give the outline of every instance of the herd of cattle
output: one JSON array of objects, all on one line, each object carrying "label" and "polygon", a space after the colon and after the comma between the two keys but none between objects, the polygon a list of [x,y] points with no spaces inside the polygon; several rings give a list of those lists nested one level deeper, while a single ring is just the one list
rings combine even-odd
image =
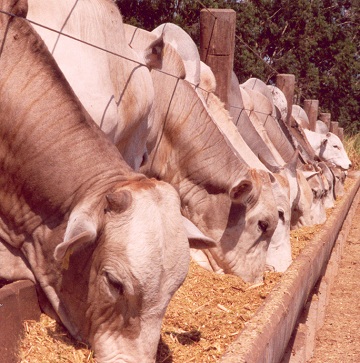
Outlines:
[{"label": "herd of cattle", "polygon": [[343,191],[344,178],[351,163],[339,138],[321,125],[318,131],[309,131],[306,113],[298,106],[292,107],[291,124],[287,120],[288,109],[285,96],[277,87],[267,85],[258,79],[251,79],[240,85],[234,74],[229,98],[230,110],[226,110],[214,92],[216,85],[213,73],[200,59],[196,45],[184,31],[173,24],[165,24],[150,32],[124,24],[115,3],[110,0],[0,0],[0,112],[1,116],[0,129],[0,278],[8,280],[29,279],[36,283],[45,310],[59,319],[73,336],[92,345],[98,362],[154,362],[163,318],[170,299],[185,279],[191,257],[203,267],[217,273],[234,274],[249,282],[261,281],[265,270],[285,271],[291,263],[290,229],[325,222],[326,210]]}]

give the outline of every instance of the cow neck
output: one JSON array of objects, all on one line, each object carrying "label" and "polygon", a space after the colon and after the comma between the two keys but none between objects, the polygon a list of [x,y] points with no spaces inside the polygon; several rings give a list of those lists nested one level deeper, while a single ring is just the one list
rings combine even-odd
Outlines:
[{"label": "cow neck", "polygon": [[[280,127],[281,133],[281,144],[277,144],[279,152],[283,157],[286,162],[288,162],[290,157],[294,152],[296,148],[298,148],[300,144],[292,133],[289,126],[283,121],[281,117],[277,116],[277,121]],[[299,167],[303,164],[304,160],[308,160],[310,157],[303,148],[300,149],[298,165]]]},{"label": "cow neck", "polygon": [[255,154],[263,160],[274,166],[280,166],[273,156],[273,155],[269,148],[259,134],[252,123],[249,117],[245,111],[244,111],[239,114],[239,116],[234,122],[240,134],[246,143]]},{"label": "cow neck", "polygon": [[[0,82],[0,96],[2,100],[0,104],[0,135],[2,140],[1,157],[1,186],[4,193],[10,192],[12,198],[17,199],[21,194],[30,208],[41,209],[42,213],[64,213],[77,194],[83,194],[122,180],[133,173],[113,146],[89,117],[76,97],[41,40],[31,29],[24,19],[14,18],[12,24],[18,23],[14,32],[11,24],[2,39],[4,39],[0,62],[2,76]],[[19,95],[27,95],[18,102]]]},{"label": "cow neck", "polygon": [[247,165],[260,170],[269,171],[259,160],[257,156],[254,152],[245,141],[234,124],[227,110],[223,106],[223,105],[216,95],[210,92],[207,96],[207,105],[218,127],[225,136],[227,140],[231,143],[231,147],[236,151],[237,155],[241,156],[241,157]]},{"label": "cow neck", "polygon": [[[94,120],[111,139],[129,164],[137,169],[144,152],[147,123],[147,117],[151,107],[153,96],[153,91],[149,69],[142,64],[139,55],[126,44],[124,28],[119,10],[113,1],[100,1],[96,0],[82,1],[59,1],[49,0],[45,7],[40,0],[29,0],[29,10],[27,18],[34,23],[35,28],[47,45],[73,89]],[[140,141],[134,147],[134,140],[137,136]],[[86,64],[81,64],[80,58],[87,59]],[[46,28],[36,25],[43,24]]]},{"label": "cow neck", "polygon": [[269,138],[280,156],[285,162],[289,162],[295,150],[289,142],[283,133],[280,127],[279,123],[273,116],[269,116],[267,122],[265,126],[266,131],[269,136]]},{"label": "cow neck", "polygon": [[[246,175],[248,167],[241,157],[235,156],[235,152],[229,146],[229,142],[219,130],[190,84],[182,79],[184,75],[184,66],[181,58],[172,46],[166,44],[163,54],[161,71],[151,70],[155,93],[154,102],[150,116],[154,125],[150,132],[148,145],[150,153],[148,163],[141,169],[147,174],[169,182],[177,186],[185,179],[192,184],[209,184],[209,180],[216,188],[228,190],[229,186],[240,175]],[[157,36],[141,29],[125,26],[128,40],[133,48],[144,49],[144,44],[150,44]]]},{"label": "cow neck", "polygon": [[313,149],[307,140],[304,132],[300,126],[293,120],[293,124],[290,129],[290,132],[292,136],[295,140],[301,147],[301,155],[306,158],[305,161],[312,161],[317,159],[316,155]]},{"label": "cow neck", "polygon": [[[70,0],[47,0],[45,8],[41,0],[28,0],[28,9],[27,18],[31,21],[33,21],[52,30],[52,42],[49,47],[51,54],[55,51],[57,43],[62,35],[60,33],[66,34],[100,48],[104,47],[108,51],[116,52],[120,51],[125,41],[122,18],[118,9],[112,0],[101,1],[95,0],[80,1]],[[98,24],[101,24],[102,31],[100,33]],[[112,34],[111,38],[107,34]]]},{"label": "cow neck", "polygon": [[[235,151],[228,140],[219,129],[191,85],[183,80],[178,80],[164,92],[164,84],[170,85],[170,82],[164,82],[164,74],[155,79],[155,91],[159,94],[155,95],[156,108],[159,115],[166,104],[167,112],[162,114],[162,119],[156,122],[159,128],[157,142],[149,161],[150,174],[155,174],[162,179],[177,183],[185,179],[197,185],[211,185],[217,189],[227,191],[238,178],[247,174],[249,169],[247,164]],[[165,94],[173,94],[170,105],[162,95]],[[164,168],[164,155],[166,155],[167,161]]]}]

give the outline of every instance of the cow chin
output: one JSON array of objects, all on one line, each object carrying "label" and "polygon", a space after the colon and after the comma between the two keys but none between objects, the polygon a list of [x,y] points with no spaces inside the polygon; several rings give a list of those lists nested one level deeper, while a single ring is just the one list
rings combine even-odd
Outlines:
[{"label": "cow chin", "polygon": [[[261,237],[252,244],[252,246],[245,251],[244,246],[240,241],[234,249],[225,253],[223,247],[220,251],[213,248],[203,251],[207,258],[210,266],[213,272],[220,273],[231,274],[242,278],[245,282],[256,283],[263,281],[263,274],[265,269],[266,253],[269,243],[268,239]],[[246,232],[242,234],[243,241],[250,241],[250,236]]]},{"label": "cow chin", "polygon": [[341,159],[337,159],[333,160],[330,160],[330,162],[334,164],[336,166],[345,171],[350,169],[352,165],[350,160],[348,158],[347,160]]},{"label": "cow chin", "polygon": [[95,334],[92,345],[95,352],[96,363],[136,363],[140,362],[145,363],[154,363],[156,358],[157,347],[160,336],[160,330],[161,326],[159,325],[150,332],[146,329],[135,339],[129,339],[121,334],[121,336],[115,331],[112,332],[107,329],[101,329]]},{"label": "cow chin", "polygon": [[277,272],[285,272],[292,262],[292,258],[290,240],[290,227],[288,222],[283,223],[279,219],[277,227],[271,239],[269,247],[267,251],[266,259],[266,263],[267,269]]},{"label": "cow chin", "polygon": [[[256,243],[246,254],[246,259],[244,259],[242,263],[237,262],[234,268],[231,273],[235,275],[240,276],[245,282],[254,283],[259,283],[263,281],[263,276],[265,268],[266,258],[266,251],[270,241],[260,238]],[[225,272],[230,273],[226,269]]]}]

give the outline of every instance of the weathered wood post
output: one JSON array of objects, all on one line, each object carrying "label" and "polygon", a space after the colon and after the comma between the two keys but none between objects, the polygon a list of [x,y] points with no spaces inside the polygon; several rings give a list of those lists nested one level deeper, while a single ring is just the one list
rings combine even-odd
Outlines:
[{"label": "weathered wood post", "polygon": [[329,113],[320,113],[319,116],[319,120],[323,121],[327,126],[330,131],[331,114]]},{"label": "weathered wood post", "polygon": [[231,76],[233,69],[235,41],[236,13],[233,9],[202,9],[200,13],[200,59],[211,68],[215,76],[217,84],[216,94],[229,110],[228,97],[228,93],[231,83]]},{"label": "weathered wood post", "polygon": [[338,136],[343,143],[344,140],[344,128],[340,127],[338,129]]},{"label": "weathered wood post", "polygon": [[286,98],[287,102],[288,109],[286,121],[289,126],[290,126],[290,117],[291,117],[293,101],[295,85],[295,75],[291,74],[278,74],[276,77],[276,87],[280,89],[284,94]]},{"label": "weathered wood post", "polygon": [[318,116],[319,101],[318,100],[306,99],[308,100],[304,100],[304,110],[306,113],[309,119],[310,130],[312,131],[316,131],[315,130],[316,123]]},{"label": "weathered wood post", "polygon": [[331,132],[338,136],[339,123],[334,121],[331,121],[330,128],[330,132]]}]

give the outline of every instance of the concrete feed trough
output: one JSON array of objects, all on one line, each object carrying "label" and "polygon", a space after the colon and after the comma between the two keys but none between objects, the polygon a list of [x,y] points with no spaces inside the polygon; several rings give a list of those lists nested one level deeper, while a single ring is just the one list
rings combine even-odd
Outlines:
[{"label": "concrete feed trough", "polygon": [[[244,329],[230,346],[218,363],[249,362],[267,362],[292,362],[295,351],[296,362],[305,362],[309,357],[309,344],[305,347],[301,337],[308,336],[314,336],[315,327],[308,328],[303,324],[298,324],[299,319],[307,322],[311,320],[313,315],[312,309],[313,301],[323,305],[315,310],[317,315],[314,320],[319,320],[319,314],[324,315],[324,306],[326,293],[318,294],[314,298],[312,294],[315,286],[319,286],[317,291],[321,290],[324,285],[329,285],[329,271],[333,274],[334,258],[329,256],[335,252],[341,253],[341,248],[336,247],[346,239],[354,213],[360,199],[360,177],[355,175],[355,182],[339,205],[330,216],[317,236],[309,241],[307,245],[282,277],[280,283],[273,289],[255,315],[246,325]],[[1,362],[7,363],[18,362],[18,344],[23,331],[22,321],[27,320],[39,320],[40,311],[34,286],[30,281],[20,281],[0,288],[0,326],[2,327],[0,337],[0,350]],[[293,332],[298,332],[297,336],[292,339]],[[320,286],[319,279],[323,281]],[[310,296],[312,303],[308,302]],[[305,312],[306,316],[301,315]]]}]

